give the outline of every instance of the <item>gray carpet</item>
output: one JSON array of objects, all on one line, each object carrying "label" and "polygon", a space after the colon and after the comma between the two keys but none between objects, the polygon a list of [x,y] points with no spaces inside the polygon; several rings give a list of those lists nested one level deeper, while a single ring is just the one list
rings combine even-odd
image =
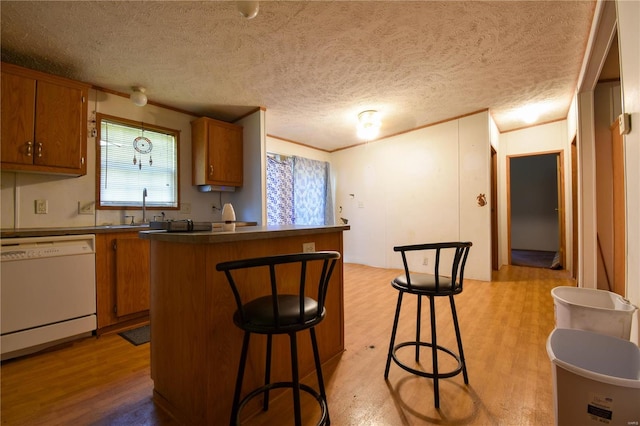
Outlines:
[{"label": "gray carpet", "polygon": [[146,343],[150,342],[150,325],[146,325],[141,327],[125,331],[125,332],[118,333],[119,335],[131,343],[136,346]]},{"label": "gray carpet", "polygon": [[511,263],[512,265],[544,268],[552,268],[555,262],[556,252],[548,251],[524,250],[512,249],[512,256]]}]

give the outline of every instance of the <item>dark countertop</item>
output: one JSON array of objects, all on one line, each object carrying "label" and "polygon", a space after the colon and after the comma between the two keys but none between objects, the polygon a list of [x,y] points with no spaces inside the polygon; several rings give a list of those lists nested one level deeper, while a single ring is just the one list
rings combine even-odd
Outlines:
[{"label": "dark countertop", "polygon": [[[144,231],[149,229],[149,224],[137,224],[133,225],[110,225],[79,227],[63,227],[41,228],[0,229],[0,238],[36,237],[56,236],[67,235],[95,234],[108,233]],[[247,226],[256,224],[256,222],[238,222],[237,227]],[[221,230],[222,222],[214,222],[214,230],[219,229]]]},{"label": "dark countertop", "polygon": [[183,243],[205,244],[264,239],[273,238],[336,232],[350,230],[350,225],[320,226],[290,225],[279,225],[277,226],[255,226],[237,227],[235,231],[223,231],[219,229],[203,232],[167,232],[163,230],[157,231],[144,231],[140,232],[140,238],[155,241]]},{"label": "dark countertop", "polygon": [[3,229],[0,230],[0,237],[3,238],[29,237],[52,236],[69,235],[92,234],[120,232],[137,231],[149,229],[149,224],[141,224],[139,225],[108,225],[100,226],[78,227],[37,228]]}]

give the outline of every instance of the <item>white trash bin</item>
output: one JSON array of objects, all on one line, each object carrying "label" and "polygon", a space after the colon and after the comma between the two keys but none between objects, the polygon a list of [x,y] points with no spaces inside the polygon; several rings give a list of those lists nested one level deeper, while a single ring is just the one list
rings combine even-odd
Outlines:
[{"label": "white trash bin", "polygon": [[555,425],[638,425],[640,421],[640,348],[628,340],[582,330],[555,328],[547,339],[547,352],[552,364]]},{"label": "white trash bin", "polygon": [[554,300],[556,327],[591,331],[629,340],[633,315],[637,308],[618,294],[603,290],[581,288],[562,286],[553,288],[551,292]]}]

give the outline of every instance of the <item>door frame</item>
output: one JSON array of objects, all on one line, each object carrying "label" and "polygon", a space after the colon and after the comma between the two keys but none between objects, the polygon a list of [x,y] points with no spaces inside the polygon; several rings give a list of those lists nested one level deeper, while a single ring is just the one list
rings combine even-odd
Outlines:
[{"label": "door frame", "polygon": [[613,222],[613,242],[614,240],[613,253],[614,262],[613,269],[613,291],[621,296],[626,297],[627,292],[626,285],[627,281],[626,274],[626,207],[624,143],[623,138],[619,131],[619,123],[617,119],[610,127],[611,135],[612,162]]},{"label": "door frame", "polygon": [[579,244],[578,241],[578,180],[578,163],[577,140],[575,136],[574,137],[571,144],[571,186],[572,220],[572,263],[571,267],[572,277],[577,279],[578,273]]},{"label": "door frame", "polygon": [[565,203],[564,154],[564,150],[554,150],[550,151],[534,152],[522,154],[506,155],[506,197],[507,203],[506,207],[507,213],[507,246],[508,264],[512,265],[511,248],[511,183],[510,164],[512,158],[533,156],[553,154],[557,155],[557,177],[556,175],[558,190],[558,211],[559,257],[560,264],[566,269],[566,262],[565,258],[566,250],[566,231]]},{"label": "door frame", "polygon": [[493,146],[491,146],[491,206],[491,232],[492,262],[492,269],[497,271],[500,267],[499,262],[499,239],[498,228],[499,230],[498,221],[498,188],[497,184],[498,168],[498,156],[497,152]]}]

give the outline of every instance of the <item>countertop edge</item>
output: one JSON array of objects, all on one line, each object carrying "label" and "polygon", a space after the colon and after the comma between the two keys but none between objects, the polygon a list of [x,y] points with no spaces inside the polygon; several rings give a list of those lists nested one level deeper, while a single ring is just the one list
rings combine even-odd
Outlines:
[{"label": "countertop edge", "polygon": [[[120,233],[127,232],[137,232],[151,230],[148,224],[122,225],[101,225],[91,226],[69,227],[33,228],[11,229],[10,228],[0,229],[0,238],[17,238],[40,237],[72,235],[93,234]],[[239,222],[239,226],[253,226],[257,222]],[[211,222],[213,223],[221,226],[221,222]]]},{"label": "countertop edge", "polygon": [[66,227],[46,228],[4,229],[0,230],[0,238],[15,238],[38,237],[71,235],[94,234],[112,233],[133,232],[138,232],[141,230],[149,230],[149,225],[111,225],[109,226]]},{"label": "countertop edge", "polygon": [[249,240],[254,240],[326,233],[339,232],[345,231],[350,229],[350,225],[316,226],[292,225],[283,225],[279,226],[250,226],[238,228],[234,231],[179,232],[167,232],[163,230],[157,231],[151,230],[139,232],[139,237],[146,240],[176,243],[205,244],[231,242]]}]

